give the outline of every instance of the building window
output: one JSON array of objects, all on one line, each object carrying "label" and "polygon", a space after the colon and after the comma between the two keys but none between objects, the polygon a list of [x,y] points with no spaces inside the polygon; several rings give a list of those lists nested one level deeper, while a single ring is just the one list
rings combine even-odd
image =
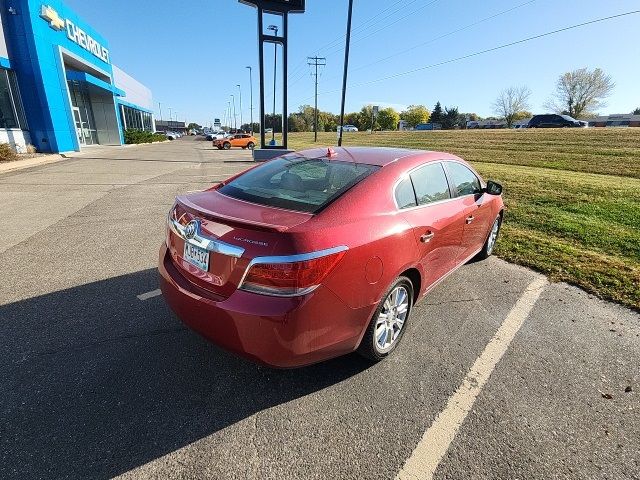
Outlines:
[{"label": "building window", "polygon": [[121,114],[124,130],[130,129],[152,131],[153,129],[153,123],[151,114],[125,105],[121,105]]},{"label": "building window", "polygon": [[4,69],[0,69],[0,128],[21,128],[26,130],[27,126],[14,72]]}]

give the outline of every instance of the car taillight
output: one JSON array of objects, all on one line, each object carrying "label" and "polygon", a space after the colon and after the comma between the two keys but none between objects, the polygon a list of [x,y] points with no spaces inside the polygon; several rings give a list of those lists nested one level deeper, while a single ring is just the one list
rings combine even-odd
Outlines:
[{"label": "car taillight", "polygon": [[185,226],[193,218],[179,203],[175,203],[168,215],[167,223],[166,243],[168,247],[170,245],[169,236],[169,232],[172,231],[178,235],[181,235],[176,230],[174,226],[174,221],[183,226]]},{"label": "car taillight", "polygon": [[279,296],[295,296],[310,293],[320,285],[322,281],[336,266],[346,252],[346,247],[339,247],[310,254],[296,255],[288,257],[265,257],[254,260],[250,265],[241,287],[244,290],[263,294]]}]

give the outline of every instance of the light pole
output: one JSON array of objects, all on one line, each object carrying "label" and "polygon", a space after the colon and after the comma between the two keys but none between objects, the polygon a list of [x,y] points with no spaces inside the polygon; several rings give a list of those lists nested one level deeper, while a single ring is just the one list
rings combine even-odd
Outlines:
[{"label": "light pole", "polygon": [[248,66],[245,68],[249,69],[250,81],[250,113],[251,131],[251,135],[255,134],[254,133],[253,124],[253,98],[252,77],[252,66]]},{"label": "light pole", "polygon": [[231,95],[233,107],[233,120],[235,133],[237,133],[237,118],[235,104],[235,97],[233,94]]},{"label": "light pole", "polygon": [[239,103],[240,117],[241,131],[243,127],[242,105],[242,98],[241,85],[239,84],[237,84],[237,86],[239,90]]},{"label": "light pole", "polygon": [[228,101],[228,120],[229,124],[228,126],[229,132],[227,133],[230,133],[232,127],[231,112],[231,103],[232,102]]},{"label": "light pole", "polygon": [[171,131],[171,126],[170,124],[172,120],[172,108],[170,107],[168,108],[169,112],[169,119],[167,127],[168,130]]},{"label": "light pole", "polygon": [[[273,95],[273,121],[272,138],[271,145],[275,145],[275,134],[276,118],[275,114],[276,104],[276,84],[277,62],[277,43],[274,42],[274,76],[273,81],[274,85],[273,86],[274,90]],[[278,27],[275,25],[268,25],[267,30],[274,31],[274,36],[277,37],[278,35]]]},{"label": "light pole", "polygon": [[159,101],[158,103],[160,118],[160,122],[161,124],[163,120],[162,119],[162,113],[161,104]]}]

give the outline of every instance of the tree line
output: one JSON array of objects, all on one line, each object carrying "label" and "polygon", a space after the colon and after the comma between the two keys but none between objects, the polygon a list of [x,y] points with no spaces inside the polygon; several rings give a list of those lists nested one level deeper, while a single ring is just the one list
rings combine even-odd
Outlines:
[{"label": "tree line", "polygon": [[[408,127],[413,128],[422,123],[437,123],[444,129],[466,128],[467,121],[492,120],[504,121],[509,129],[516,121],[532,118],[529,101],[532,91],[526,86],[513,86],[501,90],[491,107],[496,116],[483,118],[475,113],[460,113],[458,107],[442,107],[439,100],[431,110],[423,105],[411,105],[399,112],[390,107],[380,109],[377,115],[373,116],[373,105],[364,105],[360,111],[345,114],[344,125],[355,125],[360,130],[396,130],[401,119],[405,121]],[[598,109],[606,106],[605,100],[616,87],[610,76],[605,74],[599,67],[593,70],[582,68],[561,74],[556,83],[554,91],[544,106],[550,112],[569,115],[575,118],[589,118],[595,116]],[[297,112],[290,114],[288,118],[290,132],[308,132],[314,130],[314,108],[309,105],[302,105]],[[318,131],[335,132],[339,124],[339,116],[330,112],[318,111]],[[282,129],[282,115],[265,115],[265,128],[274,128],[278,134]],[[631,112],[640,115],[640,107]],[[251,125],[247,124],[241,128],[251,130]],[[258,124],[254,124],[254,131],[259,131]]]}]

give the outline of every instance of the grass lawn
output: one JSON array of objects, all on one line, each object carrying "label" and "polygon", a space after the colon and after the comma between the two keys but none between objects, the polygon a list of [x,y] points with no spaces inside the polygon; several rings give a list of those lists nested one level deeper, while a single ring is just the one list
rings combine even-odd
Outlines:
[{"label": "grass lawn", "polygon": [[[343,145],[393,146],[446,151],[456,154],[469,161],[487,179],[493,179],[503,184],[506,209],[505,223],[496,253],[502,258],[543,272],[555,280],[567,281],[603,298],[613,300],[640,311],[640,128],[616,129],[584,129],[449,131],[422,132],[346,133]],[[298,150],[314,146],[336,145],[336,133],[320,133],[318,145],[313,143],[313,133],[292,133],[289,138],[290,148]]]}]

